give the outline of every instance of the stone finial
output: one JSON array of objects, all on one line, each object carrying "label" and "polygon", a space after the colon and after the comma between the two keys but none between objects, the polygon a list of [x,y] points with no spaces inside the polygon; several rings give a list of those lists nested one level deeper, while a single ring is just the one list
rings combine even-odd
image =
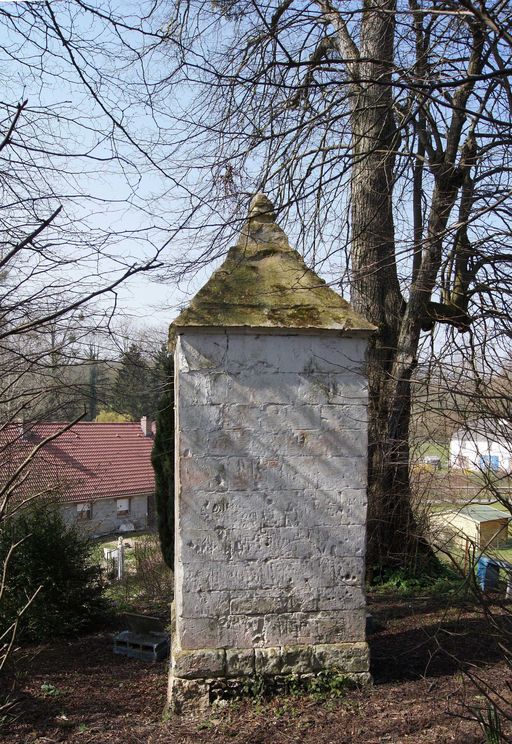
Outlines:
[{"label": "stone finial", "polygon": [[253,220],[259,222],[264,222],[271,223],[275,222],[276,216],[274,206],[265,194],[260,192],[255,195],[250,202],[249,213],[249,220]]}]

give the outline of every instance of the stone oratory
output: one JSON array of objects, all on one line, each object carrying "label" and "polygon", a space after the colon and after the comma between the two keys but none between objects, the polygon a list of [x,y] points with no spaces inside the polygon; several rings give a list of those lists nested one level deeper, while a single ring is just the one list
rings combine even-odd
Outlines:
[{"label": "stone oratory", "polygon": [[365,542],[367,447],[367,384],[363,368],[368,338],[374,328],[307,266],[276,223],[273,206],[264,194],[257,194],[251,202],[249,216],[238,241],[220,267],[170,327],[175,356],[176,477],[175,602],[169,694],[170,707],[178,713],[207,706],[216,696],[256,675],[279,678],[289,675],[312,675],[329,668],[360,682],[369,681],[369,656],[365,633]]}]

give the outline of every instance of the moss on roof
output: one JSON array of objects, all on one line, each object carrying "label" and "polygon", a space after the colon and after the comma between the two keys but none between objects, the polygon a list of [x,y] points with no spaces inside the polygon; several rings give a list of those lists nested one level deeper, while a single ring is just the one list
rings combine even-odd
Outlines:
[{"label": "moss on roof", "polygon": [[375,328],[361,316],[305,264],[301,256],[290,247],[286,235],[276,223],[272,203],[261,193],[252,199],[248,220],[243,229],[237,245],[231,248],[223,264],[199,291],[188,306],[172,323],[171,332],[183,327],[250,327],[267,328],[326,329],[370,334]]}]

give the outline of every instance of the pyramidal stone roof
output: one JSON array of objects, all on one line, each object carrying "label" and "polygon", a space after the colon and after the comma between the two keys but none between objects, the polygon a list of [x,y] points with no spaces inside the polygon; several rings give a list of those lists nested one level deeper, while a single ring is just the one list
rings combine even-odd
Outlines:
[{"label": "pyramidal stone roof", "polygon": [[354,311],[348,302],[343,299],[307,266],[298,252],[292,249],[284,232],[276,223],[273,205],[264,194],[257,194],[251,201],[248,219],[235,246],[230,249],[223,264],[199,291],[188,306],[171,325],[171,335],[184,327],[210,327],[318,329],[334,330],[351,335],[367,335],[376,328]]}]

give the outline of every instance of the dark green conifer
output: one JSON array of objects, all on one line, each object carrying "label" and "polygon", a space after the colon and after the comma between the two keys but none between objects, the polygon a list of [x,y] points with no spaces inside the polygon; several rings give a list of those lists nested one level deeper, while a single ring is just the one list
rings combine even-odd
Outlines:
[{"label": "dark green conifer", "polygon": [[167,381],[160,401],[157,419],[157,428],[152,453],[152,463],[155,471],[157,523],[162,553],[165,561],[169,568],[174,569],[174,395],[173,372],[173,359],[171,355],[167,355],[166,364],[166,373]]},{"label": "dark green conifer", "polygon": [[142,416],[150,414],[150,399],[151,383],[149,366],[137,344],[131,344],[128,350],[121,355],[112,392],[112,407],[118,412],[130,415],[133,420],[138,421]]}]

